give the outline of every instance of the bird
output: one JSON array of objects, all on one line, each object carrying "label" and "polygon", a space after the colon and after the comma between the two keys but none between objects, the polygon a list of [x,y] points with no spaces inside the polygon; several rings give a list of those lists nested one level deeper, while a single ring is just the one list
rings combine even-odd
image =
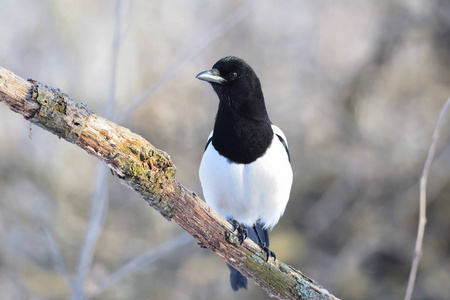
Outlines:
[{"label": "bird", "polygon": [[[242,241],[247,237],[259,245],[267,254],[267,261],[271,256],[276,259],[275,253],[269,250],[269,240],[268,233],[278,222],[284,212],[290,196],[293,177],[287,140],[283,132],[269,120],[260,81],[252,67],[242,59],[235,56],[227,56],[217,61],[210,70],[199,73],[196,78],[210,83],[219,99],[218,108],[213,129],[207,140],[199,170],[200,181],[206,203],[232,224]],[[231,288],[236,291],[242,288],[247,288],[247,278],[229,264]]]}]

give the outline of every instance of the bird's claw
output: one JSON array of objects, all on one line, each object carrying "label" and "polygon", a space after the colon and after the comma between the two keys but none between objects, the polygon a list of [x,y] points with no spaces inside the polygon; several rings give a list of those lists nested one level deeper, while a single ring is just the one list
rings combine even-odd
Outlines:
[{"label": "bird's claw", "polygon": [[238,222],[234,220],[231,223],[233,227],[233,231],[236,231],[237,229],[237,235],[239,239],[241,245],[244,241],[246,237],[247,239],[248,233],[247,228],[244,226],[243,226]]},{"label": "bird's claw", "polygon": [[269,249],[264,242],[260,243],[259,245],[261,248],[266,254],[267,255],[266,262],[271,258],[269,257],[273,257],[274,260],[276,260],[276,256],[274,252]]}]

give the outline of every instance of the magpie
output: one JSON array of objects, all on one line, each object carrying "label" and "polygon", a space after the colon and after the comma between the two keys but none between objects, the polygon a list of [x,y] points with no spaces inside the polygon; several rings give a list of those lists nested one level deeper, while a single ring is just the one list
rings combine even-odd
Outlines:
[{"label": "magpie", "polygon": [[[282,131],[270,121],[266,108],[260,81],[252,68],[243,60],[234,56],[228,56],[217,61],[211,69],[198,74],[196,78],[210,83],[218,96],[219,103],[213,131],[209,135],[199,169],[199,176],[206,203],[231,223],[243,242],[246,236],[258,244],[267,254],[267,260],[271,256],[276,258],[274,253],[269,250],[268,230],[273,228],[283,214],[289,198],[293,177],[287,140]],[[231,271],[230,278],[232,289],[247,288],[247,278],[228,264]]]}]

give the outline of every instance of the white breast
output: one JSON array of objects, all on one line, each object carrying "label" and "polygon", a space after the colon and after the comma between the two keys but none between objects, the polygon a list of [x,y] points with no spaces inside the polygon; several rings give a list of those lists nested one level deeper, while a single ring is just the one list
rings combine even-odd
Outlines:
[{"label": "white breast", "polygon": [[206,202],[215,210],[225,218],[235,220],[244,225],[251,226],[259,220],[268,228],[272,228],[278,221],[284,211],[289,198],[292,181],[292,171],[286,151],[276,134],[280,135],[285,139],[284,135],[278,127],[272,125],[274,132],[272,143],[264,155],[252,163],[248,164],[240,164],[232,163],[226,158],[220,155],[210,143],[203,156],[199,171],[201,184]]}]

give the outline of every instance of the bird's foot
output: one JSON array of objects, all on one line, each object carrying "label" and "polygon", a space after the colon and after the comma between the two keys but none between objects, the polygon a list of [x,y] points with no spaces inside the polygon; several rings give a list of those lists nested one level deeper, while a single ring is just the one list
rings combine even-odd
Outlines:
[{"label": "bird's foot", "polygon": [[247,238],[248,232],[246,227],[241,225],[240,223],[235,220],[233,220],[231,224],[232,224],[233,228],[233,231],[237,231],[237,235],[239,239],[241,244],[244,242],[245,238]]},{"label": "bird's foot", "polygon": [[[247,236],[247,229],[246,227],[239,224],[240,223],[234,220],[231,220],[230,222],[233,228],[232,232],[227,230],[226,233],[226,237],[227,241],[237,246],[241,246]],[[237,234],[233,233],[237,230]]]},{"label": "bird's foot", "polygon": [[267,255],[266,262],[268,261],[270,257],[273,257],[274,260],[276,260],[276,256],[274,252],[270,250],[268,246],[263,242],[258,245],[261,247],[261,248],[266,254]]}]

